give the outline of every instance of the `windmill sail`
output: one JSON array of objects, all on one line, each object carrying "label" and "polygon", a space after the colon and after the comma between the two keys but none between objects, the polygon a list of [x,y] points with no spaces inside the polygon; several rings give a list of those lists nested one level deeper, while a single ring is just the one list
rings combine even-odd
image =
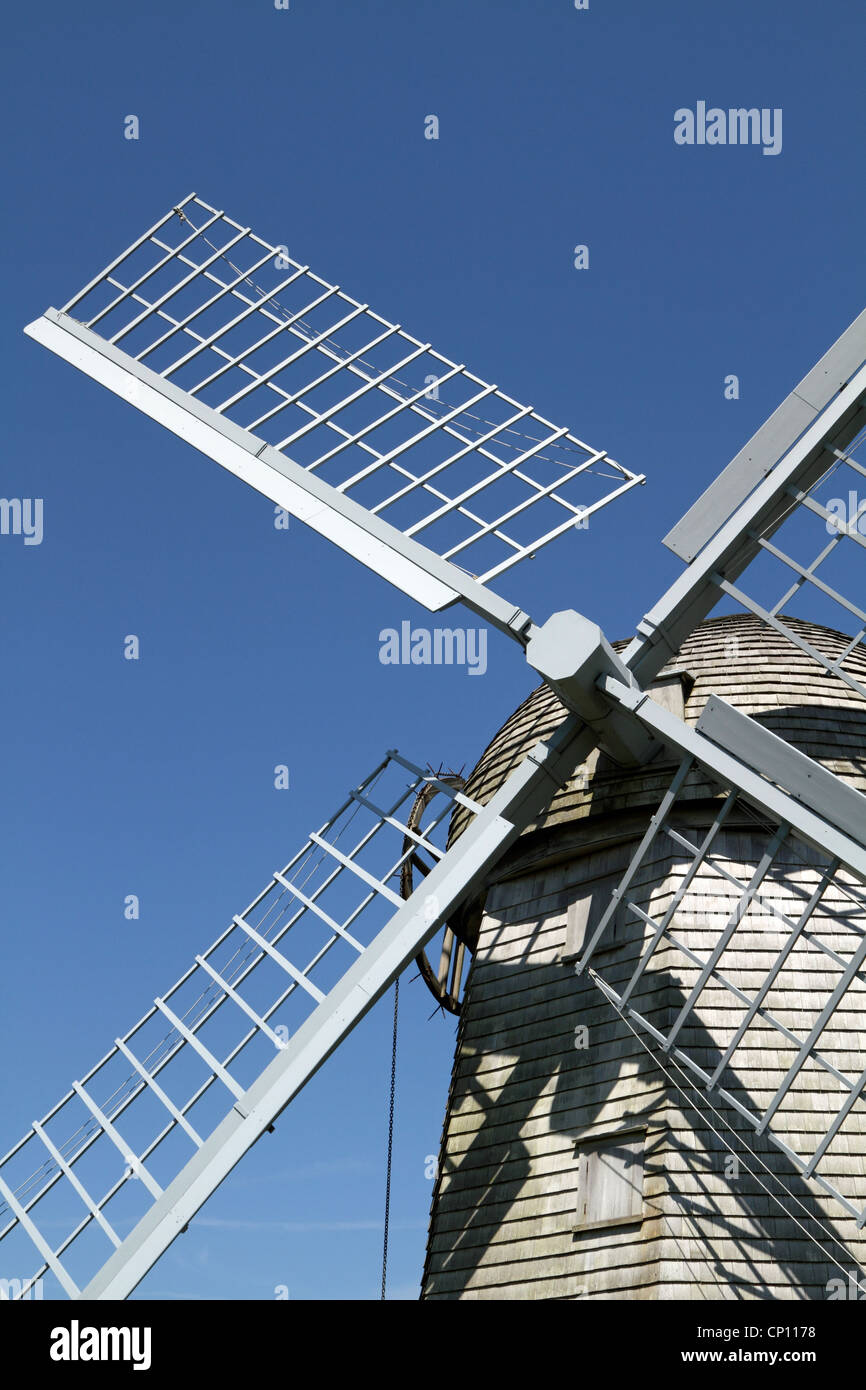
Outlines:
[{"label": "windmill sail", "polygon": [[[576,969],[588,970],[617,1011],[657,1043],[661,1062],[672,1059],[773,1142],[801,1172],[838,1200],[860,1227],[866,1222],[866,1190],[853,1180],[849,1154],[859,1150],[866,1116],[866,1052],[861,1041],[866,988],[866,854],[840,839],[822,848],[820,819],[814,815],[807,837],[803,803],[783,795],[762,801],[750,784],[749,770],[726,756],[730,769],[710,810],[696,811],[694,782],[707,779],[707,763],[694,756],[696,748],[686,754]],[[619,912],[645,928],[638,962],[624,981],[592,962]],[[675,870],[676,890],[662,898],[652,890],[652,863],[666,854]],[[674,985],[680,1002],[667,1019],[658,1006]],[[858,814],[866,818],[866,798],[840,783],[840,793],[859,798]],[[705,1021],[708,1012],[718,1023],[709,1053]],[[772,1057],[763,1074],[754,1075],[755,1058]],[[858,870],[839,857],[846,847]],[[750,846],[743,862],[737,863],[743,841]]]},{"label": "windmill sail", "polygon": [[[35,1250],[39,1259],[19,1298],[40,1278],[72,1298],[125,1298],[243,1156],[489,869],[534,814],[551,779],[567,777],[593,745],[576,720],[568,720],[546,746],[540,743],[486,808],[393,751],[352,793],[337,813],[267,885],[107,1054],[0,1159],[0,1245],[18,1269]],[[438,843],[446,815],[457,802],[475,817],[459,845],[445,854]],[[419,849],[436,862],[408,900],[399,895],[401,867]],[[418,791],[432,783],[442,795],[419,824],[410,822]]]},{"label": "windmill sail", "polygon": [[[860,695],[866,695],[866,686],[855,668],[866,638],[866,609],[863,578],[866,561],[866,464],[855,457],[866,427],[866,314],[864,310],[665,539],[667,545],[688,562],[688,568],[644,618],[623,660],[645,686],[696,626],[726,597],[761,619]],[[796,602],[799,615],[841,631],[825,650],[810,645],[786,619],[787,609]]]},{"label": "windmill sail", "polygon": [[50,309],[26,332],[176,433],[433,611],[460,599],[519,640],[529,619],[486,585],[644,479],[419,340],[226,215],[191,194],[140,237],[59,311]]}]

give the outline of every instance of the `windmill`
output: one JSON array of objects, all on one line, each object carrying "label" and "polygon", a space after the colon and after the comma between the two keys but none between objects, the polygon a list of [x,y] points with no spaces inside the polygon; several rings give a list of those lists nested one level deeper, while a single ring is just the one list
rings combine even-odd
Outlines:
[{"label": "windmill", "polygon": [[[514,640],[563,711],[487,799],[393,750],[129,1031],[0,1159],[0,1249],[19,1244],[36,1266],[20,1297],[41,1277],[70,1298],[126,1298],[246,1153],[408,964],[444,930],[441,969],[428,968],[428,984],[456,1006],[459,978],[450,961],[472,947],[471,905],[505,856],[578,770],[595,756],[636,774],[674,765],[667,786],[600,911],[586,922],[568,970],[759,1134],[860,1226],[866,1218],[866,1183],[837,1177],[834,1154],[863,1102],[866,1068],[823,1055],[818,1045],[834,1014],[857,1000],[865,957],[866,797],[718,695],[710,695],[695,727],[647,693],[690,635],[725,595],[794,647],[813,668],[866,699],[862,659],[866,616],[835,578],[839,556],[866,546],[856,515],[842,526],[825,489],[864,476],[852,450],[864,423],[866,314],[853,323],[665,540],[687,567],[619,652],[590,619],[569,609],[539,624],[490,584],[644,479],[388,321],[193,194],[160,219],[64,306],[46,311],[26,332],[296,516],[433,613],[459,602]],[[699,954],[675,935],[677,910],[695,877],[712,864],[715,838],[739,816],[758,818],[767,843],[753,872],[729,884],[731,907]],[[807,939],[831,963],[808,1025],[800,1034],[765,1006],[782,971]],[[775,1034],[792,1058],[774,1093],[757,1100],[729,1082],[739,1049],[756,1025]],[[782,937],[750,996],[719,965],[758,905],[773,912]],[[835,1101],[805,1146],[791,1143],[784,1109],[806,1067],[824,1072]],[[689,860],[682,888],[663,909],[641,895],[642,875],[660,835],[672,828]],[[789,600],[807,589],[836,605],[847,630],[830,652],[786,613]],[[702,997],[708,986],[727,989],[738,1012],[719,1062],[708,1070],[700,1033]],[[686,955],[680,1005],[663,1029],[646,998],[654,970],[672,949]],[[771,904],[766,886],[789,853],[815,880],[798,909]],[[605,947],[624,915],[641,929],[636,965],[625,980],[604,966]],[[675,814],[698,778],[712,817],[697,841],[681,834]],[[765,561],[790,577],[782,601],[766,600]],[[821,905],[833,897],[833,946],[821,941]],[[452,811],[462,833],[442,844]]]}]

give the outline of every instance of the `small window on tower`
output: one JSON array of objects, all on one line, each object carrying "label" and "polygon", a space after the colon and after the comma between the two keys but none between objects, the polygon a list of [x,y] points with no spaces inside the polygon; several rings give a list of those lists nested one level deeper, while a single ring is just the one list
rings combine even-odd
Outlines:
[{"label": "small window on tower", "polygon": [[685,712],[685,705],[695,683],[694,677],[683,668],[673,668],[660,674],[647,688],[647,693],[653,701],[683,720]]},{"label": "small window on tower", "polygon": [[643,1217],[643,1193],[645,1132],[632,1132],[614,1135],[582,1144],[578,1156],[577,1230],[597,1227],[610,1227],[639,1223]]}]

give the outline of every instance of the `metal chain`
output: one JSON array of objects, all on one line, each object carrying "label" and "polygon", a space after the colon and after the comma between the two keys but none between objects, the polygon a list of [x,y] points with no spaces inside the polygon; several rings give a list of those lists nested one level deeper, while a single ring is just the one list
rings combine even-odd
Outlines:
[{"label": "metal chain", "polygon": [[398,1028],[399,977],[395,982],[390,1090],[389,1118],[387,1152],[386,1185],[381,1293],[381,1301],[386,1299],[386,1290],[389,1232],[394,1120]]}]

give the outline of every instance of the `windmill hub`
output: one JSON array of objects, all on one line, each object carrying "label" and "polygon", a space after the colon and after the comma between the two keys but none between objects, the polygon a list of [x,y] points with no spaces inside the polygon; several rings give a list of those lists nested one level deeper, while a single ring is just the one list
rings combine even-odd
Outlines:
[{"label": "windmill hub", "polygon": [[550,683],[567,707],[576,713],[599,734],[601,746],[617,763],[629,765],[646,763],[659,752],[661,745],[631,720],[623,718],[618,706],[598,686],[604,677],[612,677],[637,690],[634,679],[605,637],[600,627],[574,610],[556,612],[542,627],[535,630],[527,646],[526,657],[530,665]]}]

